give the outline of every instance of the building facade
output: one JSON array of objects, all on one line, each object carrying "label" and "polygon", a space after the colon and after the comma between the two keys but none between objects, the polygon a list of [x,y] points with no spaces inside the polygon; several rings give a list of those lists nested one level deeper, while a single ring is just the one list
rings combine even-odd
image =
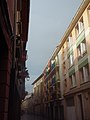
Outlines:
[{"label": "building facade", "polygon": [[33,114],[33,110],[34,112],[33,107],[34,102],[33,99],[33,93],[31,93],[27,95],[26,96],[24,100],[23,99],[21,105],[21,109],[22,113],[21,111],[22,115],[25,113],[29,114]]},{"label": "building facade", "polygon": [[[29,0],[25,1],[26,0],[2,0],[4,1],[0,1],[0,33],[1,37],[0,42],[0,53],[1,57],[0,64],[0,107],[1,105],[0,114],[0,120],[20,120],[20,109],[21,99],[25,98],[24,97],[25,89],[25,77],[28,77],[28,72],[25,67],[26,53],[26,46],[28,31],[29,12]],[[18,76],[19,71],[20,72],[24,72],[25,74],[25,76],[21,77]],[[26,14],[26,17],[23,16]],[[22,68],[19,67],[21,66]]]},{"label": "building facade", "polygon": [[62,103],[61,88],[60,84],[61,80],[60,82],[59,67],[59,60],[57,55],[55,56],[53,55],[51,59],[49,61],[45,69],[44,70],[44,95],[45,93],[44,98],[45,114],[46,114],[48,119],[53,120],[59,120],[59,119],[63,120],[63,108]]},{"label": "building facade", "polygon": [[44,95],[43,84],[44,86],[43,81],[43,74],[42,74],[32,83],[33,87],[33,114],[43,116],[44,112],[44,109],[43,102]]},{"label": "building facade", "polygon": [[78,10],[72,21],[62,39],[57,49],[54,54],[57,55],[58,55],[59,61],[59,69],[60,73],[61,87],[62,101],[64,108],[64,119],[67,120],[86,120],[90,119],[89,111],[90,107],[90,58],[89,60],[90,54],[89,44],[90,40],[90,26],[89,28],[90,22],[90,2],[89,0],[85,0],[81,5]]},{"label": "building facade", "polygon": [[90,41],[90,26],[89,28],[90,22],[90,1],[87,0],[83,2],[70,25],[62,41],[59,53],[61,58],[61,69],[62,73],[61,77],[63,84],[63,90],[64,102],[64,106],[65,120],[86,120],[90,119],[90,116],[88,111],[90,110],[90,58],[90,51],[89,47]]},{"label": "building facade", "polygon": [[84,0],[78,10],[71,22],[68,28],[60,42],[60,43],[55,50],[52,56],[48,62],[43,72],[44,80],[43,78],[44,84],[44,113],[49,119],[54,120],[90,120],[90,113],[89,115],[90,107],[90,0]]}]

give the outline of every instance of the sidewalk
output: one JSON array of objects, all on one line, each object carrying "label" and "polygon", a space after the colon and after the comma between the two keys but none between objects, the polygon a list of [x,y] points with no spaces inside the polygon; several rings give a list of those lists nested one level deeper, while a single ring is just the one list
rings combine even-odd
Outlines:
[{"label": "sidewalk", "polygon": [[29,115],[30,114],[25,114],[21,116],[21,120],[47,120],[39,116]]}]

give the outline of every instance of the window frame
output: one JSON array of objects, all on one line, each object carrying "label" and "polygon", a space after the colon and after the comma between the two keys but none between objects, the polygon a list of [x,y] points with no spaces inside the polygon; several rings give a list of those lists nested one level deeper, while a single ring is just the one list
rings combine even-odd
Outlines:
[{"label": "window frame", "polygon": [[70,77],[69,75],[69,79],[71,84],[71,88],[76,87],[76,74],[74,72]]},{"label": "window frame", "polygon": [[[87,63],[86,65],[79,69],[79,73],[80,81],[81,84],[89,81],[89,75],[90,77],[89,72],[89,65]],[[86,76],[86,74],[87,74],[87,75]]]},{"label": "window frame", "polygon": [[87,52],[86,42],[85,38],[77,47],[77,51],[78,59],[83,58],[81,57],[85,57],[84,56]]}]

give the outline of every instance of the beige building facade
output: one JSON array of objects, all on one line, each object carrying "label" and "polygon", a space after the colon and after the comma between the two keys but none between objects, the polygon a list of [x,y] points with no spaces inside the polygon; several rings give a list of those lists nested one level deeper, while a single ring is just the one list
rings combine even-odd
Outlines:
[{"label": "beige building facade", "polygon": [[73,19],[64,36],[59,46],[58,51],[56,54],[58,54],[60,63],[60,75],[61,85],[62,97],[64,98],[62,102],[63,102],[64,108],[64,119],[67,120],[89,120],[90,118],[89,112],[90,110],[90,1],[88,0],[87,0],[83,2],[78,11]]},{"label": "beige building facade", "polygon": [[43,82],[44,81],[43,78],[43,73],[32,83],[33,87],[33,104],[34,102],[33,107],[33,112],[34,114],[43,116],[44,112],[43,100],[44,96],[43,89],[44,88],[43,85],[44,85]]}]

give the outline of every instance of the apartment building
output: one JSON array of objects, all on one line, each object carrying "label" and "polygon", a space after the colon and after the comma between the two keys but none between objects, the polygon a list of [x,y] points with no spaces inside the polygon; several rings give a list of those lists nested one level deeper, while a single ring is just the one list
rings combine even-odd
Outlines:
[{"label": "apartment building", "polygon": [[44,113],[47,118],[51,120],[90,120],[90,112],[89,114],[90,108],[90,0],[84,0],[80,6],[77,12],[71,22],[59,44],[55,50],[52,56],[49,60],[46,66],[43,71],[44,91]]},{"label": "apartment building", "polygon": [[43,88],[44,84],[43,85],[44,81],[43,83],[44,79],[43,78],[43,73],[32,83],[33,87],[33,111],[34,109],[33,113],[37,115],[43,116],[44,112],[43,97],[44,99],[44,88],[43,90],[44,86]]},{"label": "apartment building", "polygon": [[[23,59],[23,57],[26,58],[26,46],[28,31],[29,12],[29,0],[25,1],[26,0],[1,0],[0,3],[0,38],[1,36],[0,43],[0,57],[1,55],[0,62],[0,120],[20,120],[20,109],[21,101],[24,97],[25,89],[25,76],[22,78],[21,79],[18,75],[20,67],[20,66],[22,67],[21,72],[24,71],[25,75],[28,76],[28,73],[26,72],[25,63],[25,59]],[[27,14],[26,15],[26,16],[23,15]]]},{"label": "apartment building", "polygon": [[89,112],[90,110],[90,46],[89,48],[90,44],[90,2],[89,0],[85,0],[81,5],[72,21],[62,39],[57,51],[56,50],[55,54],[58,54],[59,60],[60,71],[61,89],[63,99],[62,101],[64,108],[64,119],[67,120],[89,120],[90,118]]},{"label": "apartment building", "polygon": [[22,100],[21,105],[21,113],[23,116],[24,113],[33,114],[33,103],[34,105],[33,97],[33,93],[30,93],[26,95],[24,100]]},{"label": "apartment building", "polygon": [[61,92],[60,88],[61,90],[60,84],[61,80],[60,82],[59,67],[59,61],[58,56],[53,54],[52,58],[50,59],[45,69],[44,70],[44,99],[45,113],[48,119],[53,120],[59,120],[59,119],[63,120],[63,107],[61,101],[62,97],[61,96]]}]

